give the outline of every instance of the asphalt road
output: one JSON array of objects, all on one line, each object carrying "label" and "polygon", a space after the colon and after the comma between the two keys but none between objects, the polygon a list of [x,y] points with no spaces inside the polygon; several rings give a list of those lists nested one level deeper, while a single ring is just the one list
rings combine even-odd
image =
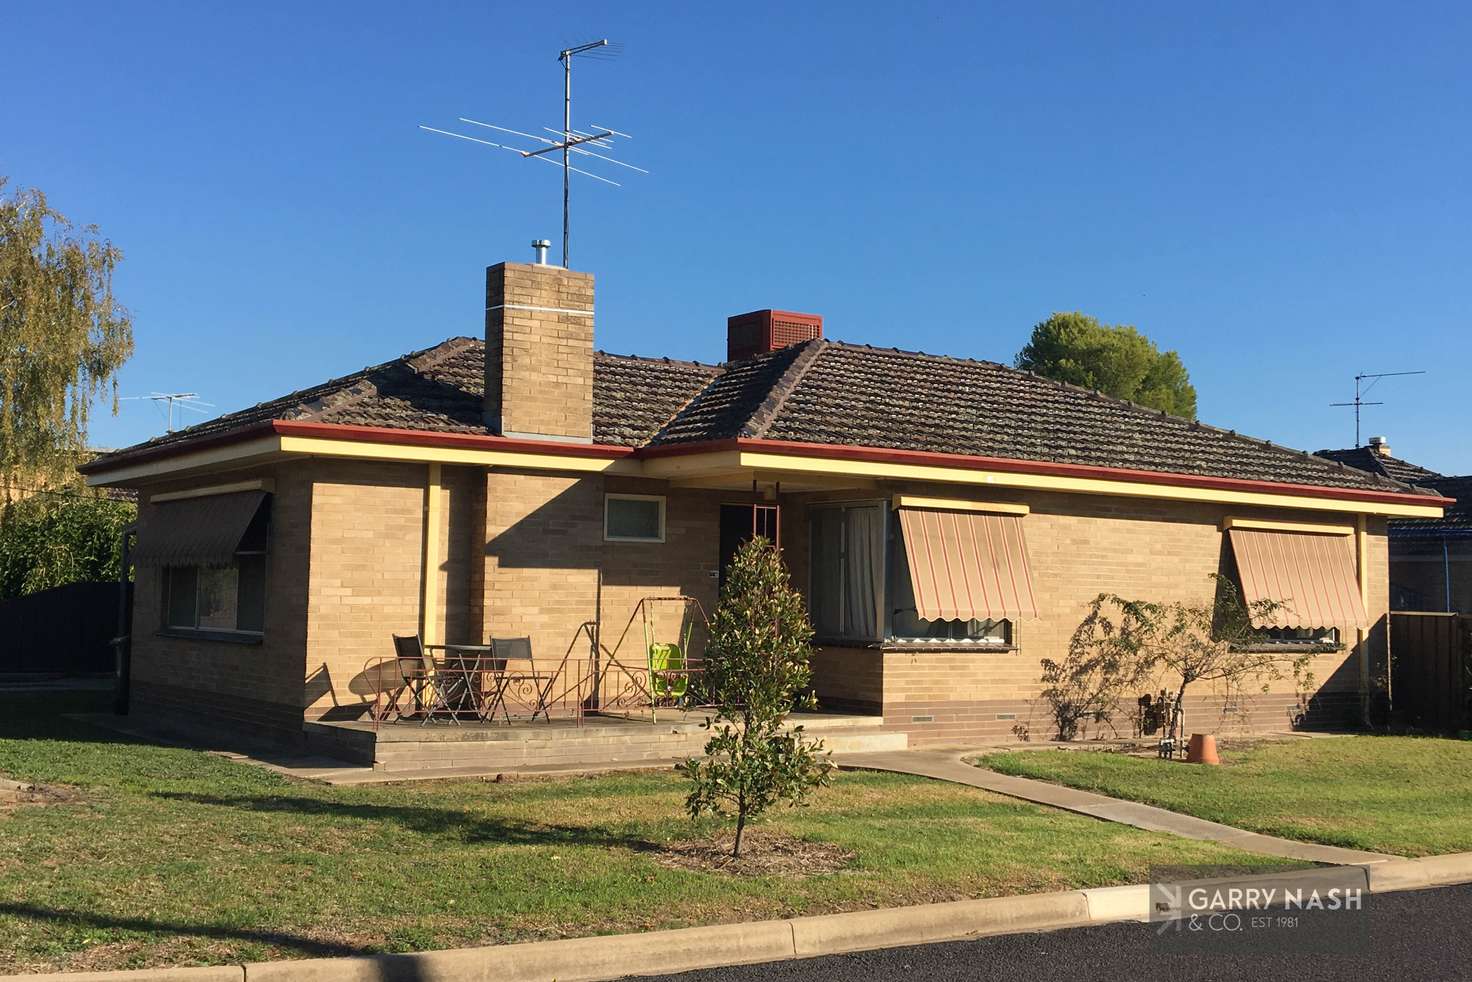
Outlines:
[{"label": "asphalt road", "polygon": [[1165,931],[1157,924],[1126,923],[1037,934],[1026,934],[702,971],[661,978],[707,982],[816,982],[833,979],[894,980],[1158,980],[1162,982],[1251,979],[1308,982],[1349,979],[1356,982],[1472,979],[1472,884],[1441,889],[1363,896],[1363,911],[1301,912],[1295,922],[1243,923],[1235,930]]}]

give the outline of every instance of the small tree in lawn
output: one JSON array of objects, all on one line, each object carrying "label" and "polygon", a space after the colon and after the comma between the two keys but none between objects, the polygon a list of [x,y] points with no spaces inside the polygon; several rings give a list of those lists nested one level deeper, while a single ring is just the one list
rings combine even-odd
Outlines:
[{"label": "small tree in lawn", "polygon": [[1179,679],[1172,700],[1170,735],[1178,747],[1184,732],[1184,696],[1190,687],[1200,682],[1218,685],[1228,704],[1236,702],[1249,682],[1260,681],[1265,692],[1269,681],[1283,678],[1287,667],[1297,676],[1308,663],[1308,654],[1292,655],[1261,646],[1267,634],[1254,624],[1269,621],[1287,606],[1270,599],[1245,604],[1231,579],[1212,575],[1217,590],[1213,601],[1160,603],[1128,600],[1106,593],[1095,602],[1115,606],[1149,663],[1169,677]]},{"label": "small tree in lawn", "polygon": [[784,722],[799,695],[808,692],[811,628],[802,596],[793,588],[778,550],[760,536],[743,545],[728,568],[726,582],[712,620],[702,686],[716,713],[703,724],[713,732],[704,749],[705,757],[689,759],[680,766],[692,784],[685,806],[693,819],[705,814],[734,813],[736,826],[732,857],[739,857],[747,821],[780,800],[799,806],[812,790],[827,783],[832,765],[820,742],[806,740],[801,726],[785,729]]}]

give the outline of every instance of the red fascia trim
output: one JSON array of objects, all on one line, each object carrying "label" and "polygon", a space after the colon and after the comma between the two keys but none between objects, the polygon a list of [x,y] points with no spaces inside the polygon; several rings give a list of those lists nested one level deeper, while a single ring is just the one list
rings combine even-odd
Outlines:
[{"label": "red fascia trim", "polygon": [[105,471],[121,465],[130,465],[151,460],[237,442],[268,434],[272,431],[271,421],[262,421],[207,436],[188,439],[153,447],[130,451],[122,451],[102,457],[78,466],[77,471],[84,475],[99,471]]},{"label": "red fascia trim", "polygon": [[355,425],[276,420],[271,424],[278,435],[332,439],[339,439],[379,444],[551,454],[569,457],[616,459],[633,455],[633,447],[512,438],[483,434],[449,433]]},{"label": "red fascia trim", "polygon": [[642,451],[640,456],[664,456],[691,453],[743,450],[814,458],[943,467],[964,470],[993,470],[1001,472],[1088,478],[1217,490],[1244,491],[1385,503],[1450,506],[1455,500],[1436,496],[1290,483],[1191,475],[1133,469],[896,449],[747,438],[663,446]]}]

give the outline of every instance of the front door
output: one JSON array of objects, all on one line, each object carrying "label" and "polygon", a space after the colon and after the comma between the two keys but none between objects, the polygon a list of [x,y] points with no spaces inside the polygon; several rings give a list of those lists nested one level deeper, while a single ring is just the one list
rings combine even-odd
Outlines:
[{"label": "front door", "polygon": [[778,534],[778,522],[779,506],[772,504],[729,504],[720,506],[719,558],[719,586],[723,589],[727,569],[739,548],[756,534],[775,542]]}]

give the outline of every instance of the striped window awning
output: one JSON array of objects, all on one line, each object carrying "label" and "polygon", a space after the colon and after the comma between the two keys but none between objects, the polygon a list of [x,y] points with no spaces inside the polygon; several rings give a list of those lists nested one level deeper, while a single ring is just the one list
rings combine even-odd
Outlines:
[{"label": "striped window awning", "polygon": [[1270,600],[1285,606],[1270,617],[1253,617],[1254,626],[1261,628],[1322,628],[1345,626],[1368,628],[1370,624],[1358,583],[1353,537],[1343,534],[1255,529],[1235,527],[1227,529],[1240,578],[1244,602],[1251,605]]},{"label": "striped window awning", "polygon": [[995,514],[971,510],[901,507],[897,509],[918,617],[927,620],[997,620],[1038,616],[1023,529],[1023,517],[1016,514]]},{"label": "striped window awning", "polygon": [[270,496],[263,491],[245,491],[173,501],[152,506],[152,512],[139,536],[133,559],[138,566],[194,566],[221,567],[230,565],[253,521]]}]

